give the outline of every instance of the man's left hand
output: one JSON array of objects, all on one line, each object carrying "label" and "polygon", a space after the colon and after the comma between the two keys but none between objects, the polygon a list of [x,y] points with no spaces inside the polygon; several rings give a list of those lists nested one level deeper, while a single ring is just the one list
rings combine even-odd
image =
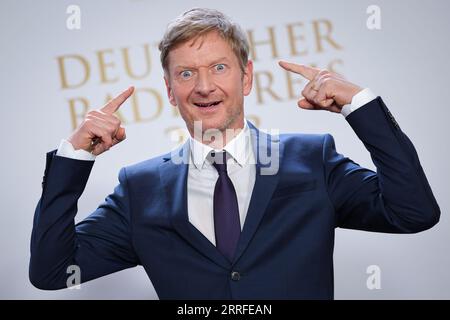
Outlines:
[{"label": "man's left hand", "polygon": [[309,82],[302,91],[303,98],[298,101],[298,106],[304,109],[313,110],[327,110],[333,112],[340,113],[343,106],[352,102],[352,98],[363,89],[362,88],[344,79],[341,75],[325,70],[319,69],[304,65],[280,61],[279,65],[286,70],[300,75],[309,80]]}]

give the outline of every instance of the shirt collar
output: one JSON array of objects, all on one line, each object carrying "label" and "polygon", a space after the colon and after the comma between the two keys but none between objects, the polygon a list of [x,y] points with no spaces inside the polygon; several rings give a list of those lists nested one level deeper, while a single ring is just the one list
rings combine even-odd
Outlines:
[{"label": "shirt collar", "polygon": [[206,145],[191,137],[190,136],[190,141],[191,159],[196,168],[200,170],[203,168],[204,163],[211,151],[219,152],[223,150],[227,151],[228,153],[241,167],[248,162],[249,156],[251,151],[250,136],[250,131],[246,120],[244,120],[244,126],[243,130],[230,141],[225,145],[223,149],[214,149],[207,145]]}]

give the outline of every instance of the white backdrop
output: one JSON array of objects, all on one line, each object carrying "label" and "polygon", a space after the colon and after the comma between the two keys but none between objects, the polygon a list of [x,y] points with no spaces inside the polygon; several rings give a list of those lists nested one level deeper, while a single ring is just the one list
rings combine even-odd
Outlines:
[{"label": "white backdrop", "polygon": [[[40,195],[46,152],[56,148],[60,140],[68,136],[83,110],[84,103],[92,109],[101,106],[108,97],[133,84],[137,89],[136,100],[127,102],[121,110],[127,131],[127,140],[99,158],[96,162],[86,190],[79,203],[78,220],[84,218],[114,189],[120,167],[158,155],[174,146],[173,138],[185,125],[166,99],[156,43],[161,39],[167,23],[183,11],[194,6],[212,7],[225,12],[251,33],[256,41],[268,40],[272,31],[273,42],[255,46],[255,87],[245,106],[248,117],[266,129],[276,128],[283,132],[332,133],[339,151],[365,166],[373,168],[369,155],[342,116],[330,113],[299,110],[290,88],[299,94],[304,83],[293,78],[290,83],[276,62],[281,59],[333,68],[354,82],[369,87],[383,98],[403,129],[413,141],[442,212],[441,221],[434,229],[415,235],[393,235],[344,230],[337,230],[335,254],[335,298],[343,299],[450,299],[450,243],[448,211],[450,207],[447,183],[450,179],[448,143],[446,137],[450,112],[447,94],[450,48],[448,39],[450,2],[445,0],[423,1],[401,0],[292,1],[288,0],[266,1],[169,1],[131,0],[25,1],[1,0],[0,5],[0,69],[2,154],[0,243],[0,299],[50,299],[113,298],[158,299],[142,267],[126,270],[82,285],[81,290],[39,291],[28,282],[29,243],[34,209]],[[70,30],[66,27],[67,7],[75,3],[81,10],[81,30]],[[366,8],[374,3],[381,9],[381,30],[368,30]],[[369,290],[366,286],[368,265],[378,265],[381,269],[381,290]]]}]

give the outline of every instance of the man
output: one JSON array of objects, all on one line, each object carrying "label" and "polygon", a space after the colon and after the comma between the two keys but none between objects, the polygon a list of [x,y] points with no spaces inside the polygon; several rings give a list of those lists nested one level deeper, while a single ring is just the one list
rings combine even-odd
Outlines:
[{"label": "man", "polygon": [[207,9],[194,9],[186,12],[169,25],[160,46],[164,77],[170,103],[178,108],[191,137],[179,150],[122,169],[119,174],[120,184],[90,216],[78,224],[74,224],[78,200],[87,182],[94,158],[125,139],[125,133],[114,113],[132,93],[133,88],[129,88],[102,108],[88,113],[84,121],[58,150],[48,153],[42,195],[36,209],[31,245],[30,280],[39,289],[57,289],[66,287],[68,266],[80,267],[82,282],[140,264],[144,267],[160,299],[250,299],[283,298],[333,299],[333,262],[334,228],[339,227],[393,233],[414,233],[430,228],[438,222],[440,213],[413,146],[380,98],[333,73],[287,62],[280,62],[281,68],[300,74],[309,80],[298,103],[300,108],[341,113],[370,152],[378,173],[363,168],[335,151],[333,138],[329,135],[294,134],[277,137],[262,133],[244,119],[244,98],[252,89],[253,65],[248,59],[249,46],[243,31],[220,12]]}]

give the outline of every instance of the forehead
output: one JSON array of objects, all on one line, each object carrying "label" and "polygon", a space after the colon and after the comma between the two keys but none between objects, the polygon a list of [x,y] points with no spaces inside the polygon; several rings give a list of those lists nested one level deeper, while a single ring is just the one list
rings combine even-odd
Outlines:
[{"label": "forehead", "polygon": [[194,66],[207,65],[212,62],[214,62],[222,57],[228,57],[228,60],[237,61],[237,60],[231,47],[228,42],[224,39],[216,32],[211,32],[206,34],[189,40],[178,45],[171,50],[168,55],[168,64],[169,68],[175,68],[178,66]]}]

